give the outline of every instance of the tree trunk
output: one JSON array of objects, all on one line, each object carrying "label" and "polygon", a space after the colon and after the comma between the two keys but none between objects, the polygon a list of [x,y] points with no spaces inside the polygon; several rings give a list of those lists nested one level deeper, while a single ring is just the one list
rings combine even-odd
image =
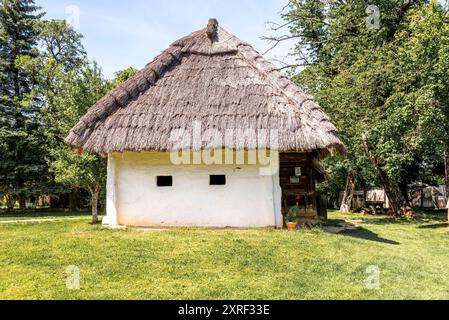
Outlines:
[{"label": "tree trunk", "polygon": [[398,186],[392,181],[389,178],[385,171],[379,165],[375,165],[377,171],[385,192],[389,201],[390,206],[390,210],[396,215],[402,215],[403,210],[406,206],[406,202],[402,196]]},{"label": "tree trunk", "polygon": [[59,197],[50,196],[50,209],[60,209],[60,201]]},{"label": "tree trunk", "polygon": [[387,196],[390,205],[390,209],[394,215],[402,215],[406,206],[406,203],[397,184],[393,181],[391,181],[381,164],[383,162],[379,158],[372,154],[367,141],[364,137],[363,141],[366,155],[370,160],[375,168],[378,174],[381,183]]},{"label": "tree trunk", "polygon": [[348,172],[348,173],[345,191],[344,192],[340,210],[343,213],[349,213],[351,209],[355,188],[356,180],[354,172],[352,170]]},{"label": "tree trunk", "polygon": [[10,195],[6,195],[5,197],[6,201],[6,205],[8,210],[11,211],[14,209],[15,203],[15,197]]},{"label": "tree trunk", "polygon": [[445,150],[444,157],[445,175],[446,195],[449,199],[449,148]]},{"label": "tree trunk", "polygon": [[79,194],[78,191],[75,191],[69,194],[69,210],[72,211],[78,211],[79,198]]},{"label": "tree trunk", "polygon": [[26,197],[23,195],[19,195],[19,209],[22,211],[26,210]]},{"label": "tree trunk", "polygon": [[448,222],[449,220],[449,148],[446,148],[444,155],[445,176],[446,194],[446,195],[448,202],[447,201],[448,206],[447,210],[448,216]]},{"label": "tree trunk", "polygon": [[399,187],[400,192],[406,206],[411,207],[410,198],[408,192],[408,185],[404,183],[405,184],[401,184]]},{"label": "tree trunk", "polygon": [[95,188],[91,193],[92,201],[91,199],[92,211],[92,223],[94,224],[98,223],[98,205],[99,197],[101,189],[100,186],[96,186]]}]

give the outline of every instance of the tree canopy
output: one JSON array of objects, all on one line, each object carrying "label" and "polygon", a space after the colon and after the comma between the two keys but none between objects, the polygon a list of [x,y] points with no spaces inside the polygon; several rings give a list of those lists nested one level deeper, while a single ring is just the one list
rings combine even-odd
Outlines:
[{"label": "tree canopy", "polygon": [[79,156],[62,142],[69,131],[87,111],[92,106],[109,90],[126,80],[136,72],[132,67],[118,72],[113,80],[106,80],[96,62],[89,61],[82,43],[83,36],[62,20],[45,20],[43,11],[31,0],[5,0],[0,2],[0,84],[0,195],[7,197],[12,204],[19,199],[20,209],[25,209],[25,201],[28,196],[51,195],[57,196],[63,193],[70,193],[79,189],[85,190],[90,194],[92,202],[92,211],[96,220],[100,192],[104,190],[106,171],[106,160],[94,155],[84,154]]},{"label": "tree canopy", "polygon": [[[330,116],[339,129],[340,135],[348,148],[347,158],[332,158],[326,161],[332,177],[325,189],[344,190],[345,177],[350,171],[357,176],[358,186],[363,188],[379,185],[386,189],[393,210],[398,213],[407,203],[407,185],[416,182],[442,183],[443,154],[449,149],[448,128],[449,121],[447,76],[448,72],[447,51],[449,35],[447,8],[434,1],[411,1],[382,0],[376,1],[374,7],[367,2],[358,0],[338,1],[290,1],[287,11],[283,14],[289,33],[285,35],[273,37],[274,42],[289,38],[298,40],[293,54],[303,69],[293,77],[295,82],[314,97]],[[377,11],[379,15],[370,16]],[[372,21],[378,18],[377,24]]]}]

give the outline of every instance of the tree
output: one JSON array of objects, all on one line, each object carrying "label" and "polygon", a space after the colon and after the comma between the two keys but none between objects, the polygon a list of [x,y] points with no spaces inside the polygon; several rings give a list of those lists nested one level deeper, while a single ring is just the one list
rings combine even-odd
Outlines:
[{"label": "tree", "polygon": [[[75,70],[67,74],[62,88],[54,98],[56,103],[59,107],[56,116],[57,121],[55,124],[64,137],[68,134],[70,130],[88,110],[92,106],[105,94],[108,88],[108,83],[103,77],[101,71],[96,63],[91,64],[87,63],[79,70]],[[55,176],[56,182],[72,187],[82,188],[88,191],[91,196],[93,223],[98,223],[98,202],[101,190],[105,184],[106,174],[106,161],[97,155],[84,154],[78,155],[65,145],[61,143],[54,146],[50,152],[51,157],[50,170]]]},{"label": "tree", "polygon": [[42,182],[42,173],[45,169],[45,162],[41,155],[43,138],[40,129],[41,127],[33,105],[23,98],[30,92],[31,83],[28,75],[18,62],[21,57],[27,56],[32,57],[36,55],[35,46],[37,42],[37,35],[35,27],[39,20],[44,15],[32,0],[3,0],[0,4],[0,107],[1,114],[0,121],[0,192],[19,199],[20,208],[25,210],[25,197]]},{"label": "tree", "polygon": [[355,191],[356,179],[354,171],[349,171],[348,175],[347,176],[346,187],[344,192],[340,210],[343,213],[349,213],[351,209],[354,193]]},{"label": "tree", "polygon": [[[64,136],[67,136],[70,130],[88,110],[92,106],[105,95],[107,91],[120,84],[134,74],[135,70],[130,68],[116,73],[115,79],[111,82],[105,80],[97,64],[95,62],[91,64],[87,63],[82,67],[80,71],[74,71],[68,74],[65,83],[64,89],[59,92],[55,99],[55,103],[60,106],[56,118],[58,121],[57,125]],[[56,181],[62,184],[87,190],[91,196],[93,223],[98,223],[98,208],[100,193],[105,189],[107,161],[100,156],[86,153],[77,154],[67,146],[63,145],[59,145],[51,150],[51,154],[52,158],[50,170],[55,174]]]},{"label": "tree", "polygon": [[[290,35],[272,38],[275,42],[290,38],[299,41],[294,51],[300,65],[305,67],[293,79],[312,95],[327,112],[340,130],[340,135],[350,151],[347,160],[331,159],[340,162],[345,161],[350,189],[354,186],[353,171],[361,185],[370,185],[378,181],[385,189],[394,213],[399,214],[408,203],[406,188],[413,178],[418,178],[417,172],[424,172],[435,159],[436,149],[428,150],[441,141],[447,141],[447,87],[444,75],[447,70],[447,54],[444,50],[447,36],[447,14],[437,2],[413,0],[406,1],[382,0],[375,2],[381,14],[378,28],[367,28],[367,4],[363,1],[290,1],[288,12],[283,15]],[[347,190],[345,203],[350,203],[351,190]],[[371,180],[372,172],[376,173],[377,179]],[[341,190],[346,186],[340,178]],[[437,71],[437,66],[441,66],[441,71]]]},{"label": "tree", "polygon": [[61,147],[52,150],[52,155],[55,160],[51,165],[51,170],[55,175],[56,182],[72,187],[85,189],[91,194],[92,223],[98,223],[98,209],[100,194],[106,182],[106,161],[98,156],[89,154],[77,154],[68,148]]},{"label": "tree", "polygon": [[135,75],[137,71],[135,68],[130,67],[123,70],[121,70],[115,73],[114,78],[110,83],[109,87],[112,89],[118,86],[123,83],[131,77]]},{"label": "tree", "polygon": [[55,178],[48,169],[53,159],[49,151],[63,143],[61,128],[55,124],[59,106],[54,99],[66,84],[67,74],[71,70],[76,70],[81,67],[86,59],[86,54],[80,40],[82,36],[73,30],[66,22],[57,20],[45,21],[40,20],[34,25],[37,33],[37,45],[34,56],[25,55],[16,59],[16,65],[20,67],[28,77],[30,86],[29,91],[23,95],[22,100],[33,108],[33,117],[39,125],[40,147],[39,159],[42,163],[42,168],[40,176],[40,190],[29,191],[32,195],[37,193],[51,195],[51,205],[56,206],[60,205],[59,199],[61,194],[68,193],[64,186],[55,182]]},{"label": "tree", "polygon": [[63,142],[64,138],[81,117],[93,105],[109,90],[134,74],[135,70],[131,68],[121,71],[112,82],[104,79],[96,63],[88,64],[86,53],[81,42],[82,36],[64,21],[56,20],[45,21],[39,7],[35,6],[33,0],[5,0],[0,2],[0,106],[1,110],[0,117],[0,193],[7,195],[11,205],[18,197],[21,209],[25,209],[25,200],[27,196],[42,194],[58,195],[65,192],[67,186],[85,189],[91,194],[93,221],[97,221],[99,196],[105,181],[106,163],[104,159],[94,155],[76,156]]},{"label": "tree", "polygon": [[449,54],[449,25],[448,2],[442,6],[433,1],[432,4],[419,10],[415,9],[410,12],[408,26],[398,35],[397,40],[400,44],[398,52],[397,74],[401,75],[398,82],[405,92],[403,100],[418,107],[415,112],[422,115],[416,125],[416,132],[421,136],[421,154],[425,162],[429,177],[437,174],[445,179],[438,179],[437,183],[446,184],[449,191],[449,165],[448,161],[449,149],[449,84],[446,79],[449,72],[449,63],[447,58]]},{"label": "tree", "polygon": [[2,63],[2,67],[1,72],[3,80],[0,86],[2,95],[12,99],[13,97],[20,98],[29,90],[29,80],[28,76],[21,68],[16,65],[16,59],[22,56],[33,56],[37,53],[33,49],[37,42],[37,35],[35,27],[40,19],[44,14],[40,12],[40,7],[36,7],[33,0],[3,0],[0,4],[0,24],[1,28],[0,41],[0,56]]},{"label": "tree", "polygon": [[42,58],[46,59],[53,60],[59,65],[62,65],[64,71],[66,72],[77,68],[81,66],[86,57],[86,53],[81,41],[83,37],[83,35],[77,32],[64,20],[50,20],[48,21],[40,21],[36,26],[39,36],[39,41],[42,47],[41,54]]}]

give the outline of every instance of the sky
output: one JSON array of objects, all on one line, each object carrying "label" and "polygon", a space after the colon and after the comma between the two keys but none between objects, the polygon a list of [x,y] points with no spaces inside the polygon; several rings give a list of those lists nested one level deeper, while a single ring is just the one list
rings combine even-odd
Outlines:
[{"label": "sky", "polygon": [[[264,53],[272,45],[266,41],[261,39],[262,35],[271,35],[269,21],[282,22],[280,13],[289,0],[173,0],[169,1],[157,0],[126,0],[118,1],[96,0],[35,0],[47,14],[45,19],[64,19],[74,26],[76,30],[84,35],[83,43],[90,59],[95,59],[102,68],[105,75],[109,78],[113,77],[114,72],[130,67],[141,69],[163,50],[176,40],[195,31],[206,27],[209,18],[217,18],[222,27],[255,47],[260,53]],[[293,44],[285,43],[266,53],[265,57],[274,62],[286,58]]]}]

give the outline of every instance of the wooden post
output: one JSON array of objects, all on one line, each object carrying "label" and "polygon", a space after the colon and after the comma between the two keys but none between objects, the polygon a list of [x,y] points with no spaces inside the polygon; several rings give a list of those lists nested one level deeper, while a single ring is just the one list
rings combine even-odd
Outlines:
[{"label": "wooden post", "polygon": [[420,209],[423,209],[424,205],[424,195],[423,188],[421,188],[420,191]]},{"label": "wooden post", "polygon": [[100,186],[96,186],[91,192],[91,196],[92,218],[92,223],[94,224],[98,223],[98,209],[99,195],[101,190]]},{"label": "wooden post", "polygon": [[445,174],[446,194],[446,195],[449,199],[449,152],[447,149],[444,154],[444,158]]},{"label": "wooden post", "polygon": [[361,209],[365,209],[366,208],[367,194],[367,190],[364,190],[363,193],[363,208]]},{"label": "wooden post", "polygon": [[283,227],[284,219],[282,212],[282,190],[280,180],[280,156],[278,152],[271,151],[273,156],[272,161],[276,161],[279,170],[277,170],[275,174],[272,174],[273,192],[273,204],[275,219],[276,228],[280,229]]},{"label": "wooden post", "polygon": [[448,215],[448,223],[449,221],[449,198],[448,200],[447,207],[446,206],[448,213],[447,211]]},{"label": "wooden post", "polygon": [[343,213],[349,213],[351,209],[355,189],[356,179],[355,175],[353,171],[349,171],[348,173],[346,185],[341,205],[340,210]]},{"label": "wooden post", "polygon": [[448,218],[448,223],[449,221],[449,199],[447,204]]}]

